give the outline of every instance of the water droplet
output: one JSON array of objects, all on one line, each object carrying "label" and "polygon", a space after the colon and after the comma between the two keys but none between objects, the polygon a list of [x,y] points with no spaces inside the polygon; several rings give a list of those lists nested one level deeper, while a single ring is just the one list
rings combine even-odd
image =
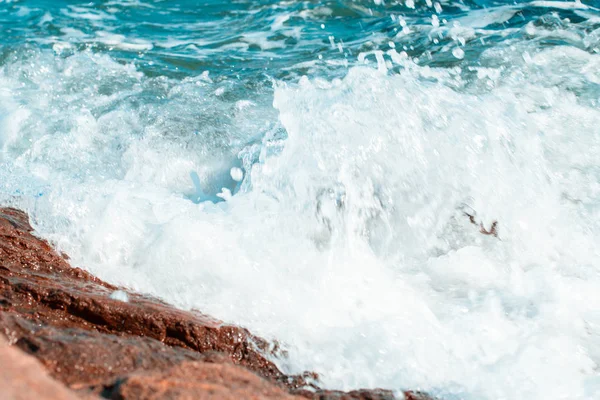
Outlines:
[{"label": "water droplet", "polygon": [[230,169],[230,174],[232,178],[232,179],[238,182],[242,181],[244,175],[242,170],[240,168],[234,167]]},{"label": "water droplet", "polygon": [[464,52],[461,48],[457,47],[452,50],[452,52],[453,56],[458,59],[463,59],[465,54]]}]

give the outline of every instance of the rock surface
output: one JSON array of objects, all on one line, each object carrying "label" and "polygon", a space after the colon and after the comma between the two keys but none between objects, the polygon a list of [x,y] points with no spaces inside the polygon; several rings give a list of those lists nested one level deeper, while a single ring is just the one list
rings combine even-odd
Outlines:
[{"label": "rock surface", "polygon": [[6,400],[26,400],[34,398],[38,400],[75,400],[79,397],[67,389],[60,383],[51,378],[40,363],[33,357],[28,355],[9,345],[7,341],[0,335],[0,366],[2,366],[2,372],[0,375],[0,387],[2,391],[2,398]]},{"label": "rock surface", "polygon": [[185,398],[194,399],[228,399],[235,400],[245,398],[268,399],[293,399],[297,397],[288,394],[282,389],[257,376],[249,371],[222,360],[215,358],[215,363],[194,361],[187,361],[162,371],[156,370],[144,373],[137,373],[129,375],[113,387],[105,389],[103,395],[111,399],[181,399]]},{"label": "rock surface", "polygon": [[[126,302],[118,300],[125,295],[110,296],[117,288],[98,279],[87,272],[70,266],[65,256],[61,256],[44,241],[34,236],[26,214],[14,209],[0,208],[0,330],[14,347],[1,346],[1,355],[31,360],[30,355],[15,353],[16,348],[37,358],[53,378],[65,385],[61,389],[65,399],[78,397],[120,399],[171,399],[248,398],[390,399],[394,398],[392,392],[383,390],[365,390],[349,392],[325,391],[307,382],[316,380],[316,375],[286,376],[263,354],[274,355],[277,347],[241,328],[224,324],[203,314],[178,310],[156,299],[128,292]],[[12,389],[28,392],[25,398],[53,398],[37,396],[38,386],[27,383],[29,378],[39,376],[40,385],[58,385],[39,368],[31,367],[31,375],[24,374],[22,380],[8,378]],[[407,392],[406,399],[420,399],[421,395]]]}]

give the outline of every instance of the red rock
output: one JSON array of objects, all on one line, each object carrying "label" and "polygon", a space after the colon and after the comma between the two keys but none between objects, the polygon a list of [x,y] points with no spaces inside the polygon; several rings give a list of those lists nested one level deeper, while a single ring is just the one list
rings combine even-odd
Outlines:
[{"label": "red rock", "polygon": [[465,216],[467,216],[472,224],[480,226],[478,227],[480,228],[479,232],[485,235],[490,235],[496,237],[498,237],[498,221],[493,221],[491,225],[489,230],[485,228],[482,222],[478,224],[477,223],[474,215],[464,212]]},{"label": "red rock", "polygon": [[129,293],[129,302],[123,302],[107,297],[117,288],[98,279],[78,268],[73,268],[45,242],[33,236],[25,214],[17,210],[0,210],[0,310],[33,322],[37,325],[68,329],[76,328],[96,333],[93,338],[100,338],[99,333],[146,338],[151,338],[170,346],[192,350],[197,352],[218,351],[229,355],[233,362],[244,366],[266,378],[290,383],[291,388],[305,383],[299,376],[290,380],[259,352],[268,348],[267,342],[250,334],[246,329],[225,325],[219,321],[200,314],[178,310],[159,301],[133,293]]},{"label": "red rock", "polygon": [[404,392],[405,400],[433,400],[428,394],[421,392],[410,391],[406,391]]},{"label": "red rock", "polygon": [[[17,210],[0,208],[0,330],[15,347],[36,357],[56,379],[83,396],[101,395],[106,398],[124,399],[251,398],[293,398],[296,394],[307,398],[330,399],[392,399],[392,392],[377,389],[348,392],[324,391],[308,383],[304,376],[286,376],[264,354],[275,355],[277,347],[239,327],[228,325],[200,313],[178,310],[156,299],[129,292],[127,303],[108,297],[117,288],[78,268],[74,268],[46,242],[34,236],[27,215]],[[317,378],[316,374],[306,373],[306,377]]]},{"label": "red rock", "polygon": [[79,398],[76,395],[67,389],[60,383],[51,378],[43,367],[35,358],[28,355],[9,345],[4,338],[0,335],[0,364],[2,371],[0,378],[1,398],[5,400],[29,400],[33,398],[37,400],[75,400]]},{"label": "red rock", "polygon": [[[367,390],[361,389],[363,390],[358,390],[346,392],[330,390],[317,390],[313,392],[307,390],[295,391],[293,392],[308,398],[323,400],[391,400],[395,399],[393,392],[388,390],[376,389]],[[414,399],[417,400],[427,400],[425,399]],[[410,398],[405,400],[411,400]]]},{"label": "red rock", "polygon": [[111,399],[141,399],[145,400],[196,399],[229,399],[233,400],[242,399],[293,399],[298,398],[289,394],[281,388],[274,385],[246,370],[225,362],[214,364],[206,362],[185,362],[164,371],[155,371],[150,373],[134,374],[128,376],[112,388],[104,391],[104,396]]}]

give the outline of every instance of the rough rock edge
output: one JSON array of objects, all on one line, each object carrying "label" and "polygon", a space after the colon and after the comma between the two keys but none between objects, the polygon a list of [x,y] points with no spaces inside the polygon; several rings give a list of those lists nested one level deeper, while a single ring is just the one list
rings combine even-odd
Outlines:
[{"label": "rough rock edge", "polygon": [[[393,399],[393,392],[381,389],[346,392],[320,390],[316,384],[318,377],[314,372],[296,376],[286,376],[262,354],[276,354],[279,347],[253,335],[245,329],[228,325],[200,313],[178,310],[159,300],[128,291],[129,302],[112,299],[108,295],[119,288],[102,281],[87,272],[69,265],[66,256],[60,255],[46,242],[34,236],[26,214],[16,209],[0,208],[0,332],[4,332],[10,343],[37,358],[54,378],[85,397],[96,396],[118,399],[154,399],[156,393],[162,393],[160,398],[290,398],[295,395],[321,399]],[[425,400],[427,396],[421,393],[404,392],[408,400]],[[187,383],[191,373],[197,385]]]}]

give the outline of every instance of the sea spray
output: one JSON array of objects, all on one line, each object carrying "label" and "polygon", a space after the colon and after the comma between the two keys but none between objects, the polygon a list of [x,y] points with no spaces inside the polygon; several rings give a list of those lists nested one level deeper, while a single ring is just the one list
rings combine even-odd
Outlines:
[{"label": "sea spray", "polygon": [[[29,210],[38,233],[72,256],[73,263],[108,281],[160,297],[183,308],[195,308],[281,342],[289,357],[275,360],[286,372],[317,371],[325,387],[348,389],[361,387],[420,388],[446,399],[554,398],[593,399],[600,396],[597,366],[600,359],[600,262],[598,249],[600,97],[599,14],[592,2],[403,2],[320,2],[302,3],[244,2],[194,8],[181,4],[137,3],[27,5],[0,2],[0,17],[11,33],[0,39],[0,201]],[[481,235],[479,223],[488,228],[497,220],[497,235]]]}]

